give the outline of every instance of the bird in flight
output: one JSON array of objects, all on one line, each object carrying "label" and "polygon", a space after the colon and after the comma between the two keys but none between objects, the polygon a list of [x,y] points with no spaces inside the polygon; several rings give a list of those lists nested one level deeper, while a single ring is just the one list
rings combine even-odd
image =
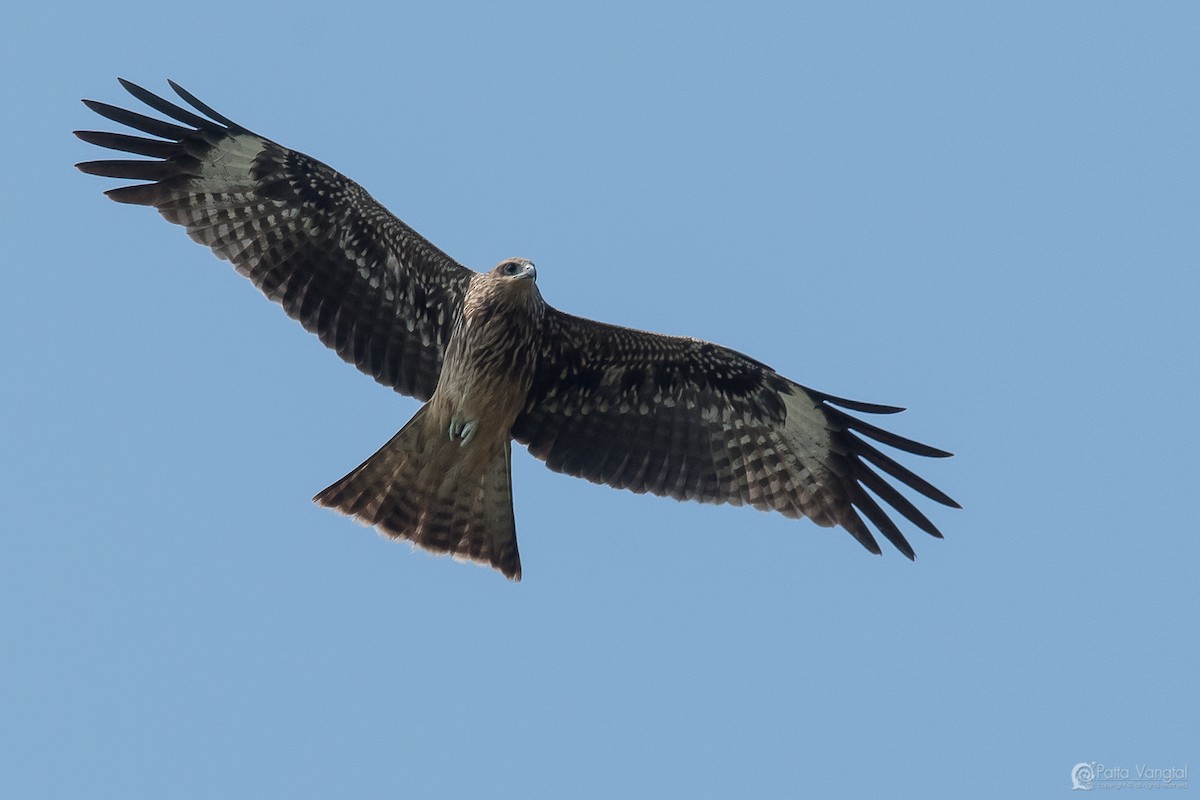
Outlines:
[{"label": "bird in flight", "polygon": [[951,454],[881,429],[846,412],[892,414],[901,408],[845,399],[801,386],[753,358],[710,342],[625,328],[573,316],[544,302],[531,260],[510,258],[483,274],[460,265],[375,201],[362,187],[321,162],[245,129],[170,82],[189,110],[122,79],[127,92],[167,120],[87,99],[91,111],[144,135],[77,130],[87,143],[141,157],[78,163],[83,173],[141,182],[105,192],[115,202],[150,206],[233,266],[341,357],[386,386],[425,402],[412,419],[374,455],[316,496],[315,501],[430,551],[488,564],[515,581],[521,577],[511,490],[511,441],[518,441],[552,470],[623,489],[709,503],[743,504],[828,526],[840,525],[873,554],[881,551],[865,519],[910,560],[915,554],[897,525],[871,493],[916,527],[940,539],[938,528],[880,472],[933,501],[957,508],[955,501],[866,440],[920,456],[945,457]]}]

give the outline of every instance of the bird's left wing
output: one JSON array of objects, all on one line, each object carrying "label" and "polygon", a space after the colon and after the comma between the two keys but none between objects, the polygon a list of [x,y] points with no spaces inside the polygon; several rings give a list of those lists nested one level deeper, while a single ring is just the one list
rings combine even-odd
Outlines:
[{"label": "bird's left wing", "polygon": [[586,320],[548,307],[541,350],[528,400],[511,433],[553,470],[620,488],[703,502],[745,504],[795,517],[807,516],[822,526],[842,525],[871,552],[881,552],[862,515],[910,559],[914,550],[868,489],[920,529],[941,537],[933,523],[872,467],[879,469],[913,490],[943,504],[958,507],[951,498],[864,440],[863,436],[913,454],[944,458],[948,453],[882,430],[844,412],[893,413],[902,409],[847,400],[801,387],[755,360],[724,347],[696,339],[660,335]]},{"label": "bird's left wing", "polygon": [[175,84],[170,85],[199,115],[123,79],[120,83],[137,99],[174,121],[164,121],[104,103],[84,101],[97,114],[156,138],[108,132],[79,131],[75,134],[90,144],[142,156],[146,159],[89,161],[77,165],[82,171],[96,175],[150,182],[110,190],[105,194],[119,202],[153,206],[169,221],[185,226],[191,237],[231,263],[267,296],[349,362],[382,383],[425,401],[434,392],[445,348],[472,272],[443,253],[372,199],[363,188],[321,162],[262,137],[224,117]]}]

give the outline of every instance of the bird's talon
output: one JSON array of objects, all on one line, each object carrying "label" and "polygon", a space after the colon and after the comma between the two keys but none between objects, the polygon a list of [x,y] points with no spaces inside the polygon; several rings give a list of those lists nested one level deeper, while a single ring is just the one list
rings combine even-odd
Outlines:
[{"label": "bird's talon", "polygon": [[456,414],[451,420],[448,431],[451,441],[460,440],[460,446],[465,446],[472,438],[477,429],[477,422],[472,420],[470,421],[465,421]]},{"label": "bird's talon", "polygon": [[472,438],[477,428],[477,422],[471,421],[462,425],[460,432],[461,438],[462,439],[460,445],[465,447]]}]

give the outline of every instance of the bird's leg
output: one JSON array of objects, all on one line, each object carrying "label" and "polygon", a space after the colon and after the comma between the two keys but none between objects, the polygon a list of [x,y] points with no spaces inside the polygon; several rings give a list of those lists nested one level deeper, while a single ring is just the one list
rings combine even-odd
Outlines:
[{"label": "bird's leg", "polygon": [[452,415],[449,427],[449,438],[453,441],[460,438],[460,446],[466,446],[473,437],[477,429],[478,425],[477,420],[467,420],[457,412]]}]

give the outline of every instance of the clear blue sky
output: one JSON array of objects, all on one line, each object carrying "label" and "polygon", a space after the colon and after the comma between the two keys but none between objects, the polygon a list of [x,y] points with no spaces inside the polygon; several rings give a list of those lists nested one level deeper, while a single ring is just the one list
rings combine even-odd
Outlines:
[{"label": "clear blue sky", "polygon": [[[1068,797],[1074,764],[1191,766],[1191,794],[1200,791],[1200,691],[1197,687],[1197,415],[1200,282],[1200,4],[1085,2],[991,3],[801,3],[657,9],[637,3],[586,7],[300,3],[283,12],[239,3],[91,5],[40,3],[12,13],[3,54],[6,311],[1,316],[4,502],[0,604],[0,795],[7,797]],[[515,254],[535,259],[547,301],[571,313],[733,345],[818,390],[911,408],[890,427],[959,455],[914,466],[965,505],[961,512],[923,504],[947,539],[912,534],[919,560],[869,556],[847,533],[745,509],[694,505],[624,493],[551,473],[521,449],[514,451],[516,513],[526,581],[410,551],[308,501],[385,441],[417,408],[346,366],[230,269],[149,210],[108,203],[99,192],[115,184],[71,168],[97,153],[68,132],[102,125],[78,98],[127,103],[118,74],[160,90],[170,76],[235,120],[339,168],[452,255],[479,269]]]}]

